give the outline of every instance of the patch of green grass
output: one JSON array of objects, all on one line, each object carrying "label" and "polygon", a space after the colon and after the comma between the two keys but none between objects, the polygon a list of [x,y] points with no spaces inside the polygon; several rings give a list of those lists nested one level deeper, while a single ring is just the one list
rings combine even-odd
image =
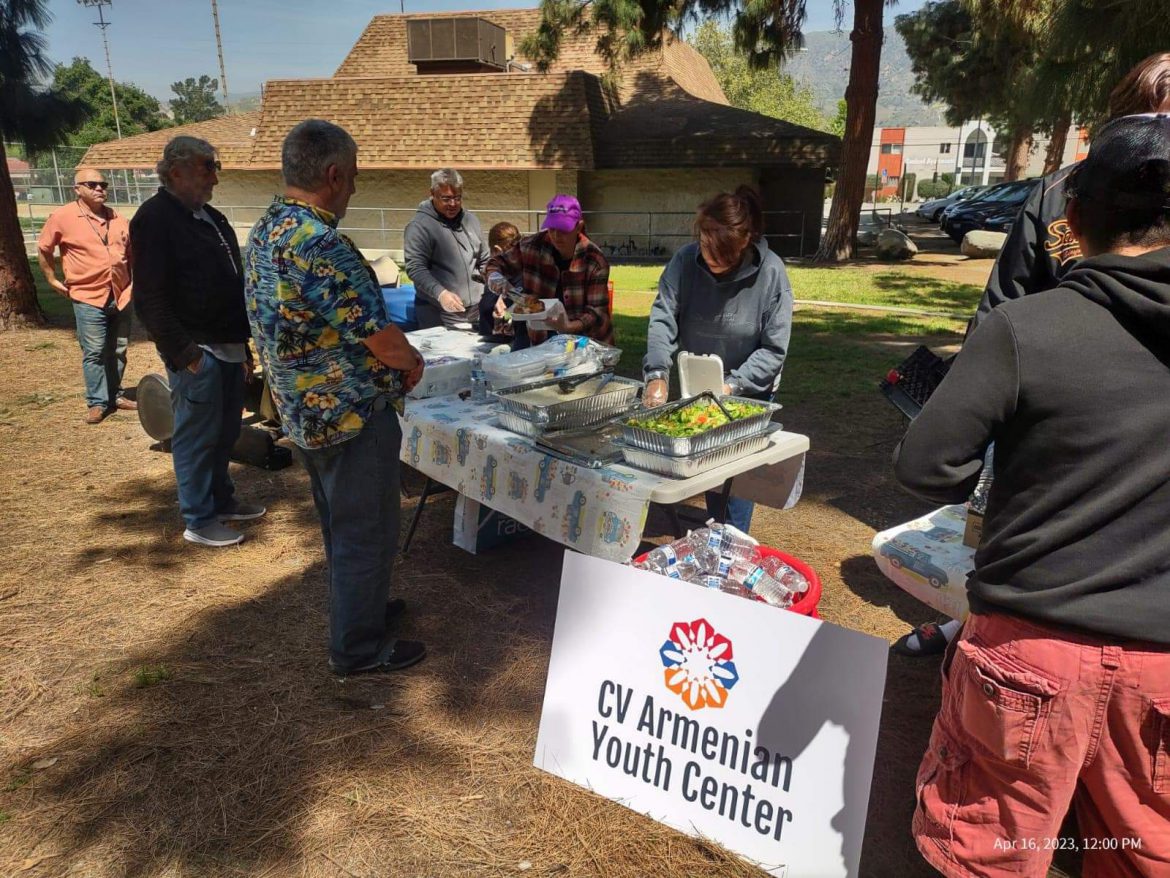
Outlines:
[{"label": "patch of green grass", "polygon": [[56,348],[56,343],[51,341],[46,341],[25,347],[25,351],[32,352],[47,350],[52,350]]},{"label": "patch of green grass", "polygon": [[100,681],[100,672],[94,671],[89,681],[79,684],[76,689],[77,694],[98,698],[104,697],[106,692]]},{"label": "patch of green grass", "polygon": [[[917,318],[895,315],[804,309],[795,315],[791,344],[777,398],[780,403],[816,410],[827,415],[844,411],[843,401],[874,395],[881,377],[911,351],[905,344],[922,338],[936,345],[940,339],[957,343],[961,341],[964,322],[934,318]],[[888,343],[893,340],[903,343],[895,347]]]},{"label": "patch of green grass", "polygon": [[172,672],[165,665],[147,665],[134,670],[132,681],[135,688],[145,688],[172,679]]},{"label": "patch of green grass", "polygon": [[[916,338],[929,338],[933,344],[942,339],[957,342],[961,340],[965,322],[943,318],[921,318],[905,315],[826,309],[802,308],[795,314],[790,348],[778,396],[781,403],[829,410],[840,407],[842,400],[873,393],[882,375],[909,352],[904,345],[890,348],[889,341],[911,342]],[[615,291],[614,320],[617,344],[623,351],[618,373],[640,378],[642,361],[646,348],[646,334],[651,297],[639,292]]]},{"label": "patch of green grass", "polygon": [[0,826],[6,823],[12,819],[12,815],[8,812],[0,809]]},{"label": "patch of green grass", "polygon": [[36,287],[37,298],[50,323],[57,325],[65,325],[72,326],[74,322],[74,316],[71,302],[50,287],[45,279],[35,258],[30,258],[30,267]]},{"label": "patch of green grass", "polygon": [[32,773],[26,769],[19,769],[4,787],[4,792],[13,792],[27,785],[32,780]]},{"label": "patch of green grass", "polygon": [[[788,266],[787,270],[796,299],[866,305],[879,305],[968,314],[974,312],[982,293],[982,287],[915,275],[892,269],[875,273],[856,266],[845,265],[840,267],[818,267]],[[641,291],[655,292],[664,265],[611,265],[610,276],[618,293]]]}]

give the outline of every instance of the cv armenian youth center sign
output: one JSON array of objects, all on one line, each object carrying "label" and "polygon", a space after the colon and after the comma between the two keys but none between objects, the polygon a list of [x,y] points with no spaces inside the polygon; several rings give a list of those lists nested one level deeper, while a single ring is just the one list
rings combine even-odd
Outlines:
[{"label": "cv armenian youth center sign", "polygon": [[783,878],[857,876],[879,724],[888,647],[885,641],[758,603],[576,553],[566,552],[555,631],[535,757],[535,765],[685,832],[710,838]]}]

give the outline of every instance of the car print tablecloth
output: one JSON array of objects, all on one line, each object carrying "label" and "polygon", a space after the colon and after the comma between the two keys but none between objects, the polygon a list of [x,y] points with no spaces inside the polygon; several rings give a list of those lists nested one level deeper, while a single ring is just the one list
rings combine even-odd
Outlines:
[{"label": "car print tablecloth", "polygon": [[965,505],[949,505],[941,508],[925,516],[878,533],[872,543],[874,557],[883,574],[904,590],[936,610],[952,618],[962,619],[967,615],[968,606],[966,586],[967,576],[973,568],[974,549],[962,543],[967,515]]},{"label": "car print tablecloth", "polygon": [[425,475],[526,524],[535,531],[587,554],[617,561],[627,561],[639,545],[656,476],[608,468],[590,469],[539,452],[531,440],[496,426],[491,406],[462,400],[456,395],[423,400],[408,400],[402,420],[402,461]]}]

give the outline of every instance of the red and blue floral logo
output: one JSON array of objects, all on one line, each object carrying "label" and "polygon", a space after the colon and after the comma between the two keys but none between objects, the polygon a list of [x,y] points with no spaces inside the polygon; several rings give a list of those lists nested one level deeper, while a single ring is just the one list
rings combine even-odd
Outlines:
[{"label": "red and blue floral logo", "polygon": [[664,677],[667,688],[680,696],[690,709],[697,710],[705,707],[720,708],[725,705],[729,692],[740,679],[733,660],[733,648],[730,640],[717,632],[704,618],[689,623],[677,622],[672,625],[669,637],[660,648],[660,656],[665,668]]}]

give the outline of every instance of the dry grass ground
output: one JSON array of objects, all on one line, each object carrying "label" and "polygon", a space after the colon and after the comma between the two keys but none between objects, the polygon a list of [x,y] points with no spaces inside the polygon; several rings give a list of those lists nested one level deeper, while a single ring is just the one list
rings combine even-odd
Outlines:
[{"label": "dry grass ground", "polygon": [[[476,558],[450,546],[451,495],[433,500],[409,556],[398,566],[395,591],[411,604],[401,630],[429,643],[428,661],[402,674],[338,682],[325,668],[325,598],[321,541],[303,472],[234,468],[240,494],[270,508],[238,549],[208,550],[183,543],[170,458],[151,448],[134,415],[117,414],[98,426],[85,426],[78,353],[71,328],[60,321],[50,329],[6,335],[0,343],[0,531],[5,563],[0,592],[0,876],[506,876],[761,876],[722,849],[684,836],[534,769],[531,764],[556,604],[561,548],[535,537]],[[804,557],[823,575],[823,618],[891,640],[933,614],[882,579],[868,553],[873,532],[922,510],[891,483],[887,456],[904,425],[872,388],[878,371],[838,398],[792,397],[784,423],[813,437],[805,498],[791,513],[759,509],[754,530],[761,540]],[[909,837],[914,773],[937,701],[937,662],[891,659],[861,876],[909,878],[929,875]],[[881,364],[901,359],[901,340],[855,330],[846,343]],[[814,384],[813,338],[828,326],[808,315],[804,367],[796,344],[786,382]],[[130,351],[129,381],[159,367],[152,346],[137,336]]]}]

